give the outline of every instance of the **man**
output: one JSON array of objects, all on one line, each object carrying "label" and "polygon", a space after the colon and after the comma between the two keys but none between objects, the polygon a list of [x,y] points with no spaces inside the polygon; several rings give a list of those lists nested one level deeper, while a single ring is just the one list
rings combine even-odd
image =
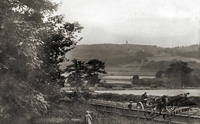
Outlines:
[{"label": "man", "polygon": [[89,112],[90,111],[86,111],[85,120],[85,124],[92,124],[92,118]]},{"label": "man", "polygon": [[188,95],[190,95],[189,91],[188,93],[185,93],[183,97],[183,103],[187,103],[188,97],[187,99]]},{"label": "man", "polygon": [[131,100],[128,106],[129,109],[132,109],[132,105],[133,107],[132,102]]},{"label": "man", "polygon": [[166,95],[163,95],[161,98],[161,108],[160,113],[161,111],[166,112],[167,111],[166,108],[167,103],[168,105],[168,99]]},{"label": "man", "polygon": [[147,97],[147,93],[145,91],[144,94],[141,95],[141,102],[146,106]]}]

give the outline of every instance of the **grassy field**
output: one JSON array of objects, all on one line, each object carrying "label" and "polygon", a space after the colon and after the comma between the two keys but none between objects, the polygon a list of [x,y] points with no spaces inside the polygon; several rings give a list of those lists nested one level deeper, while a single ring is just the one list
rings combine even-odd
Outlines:
[{"label": "grassy field", "polygon": [[[95,102],[110,105],[115,105],[123,107],[128,105],[128,101],[132,100],[132,101],[136,102],[140,97],[140,96],[131,95],[127,95],[107,94],[103,94],[105,95],[100,94],[96,96],[95,97],[95,101],[92,95],[91,97],[91,94],[85,95],[87,94],[77,97],[68,97],[70,96],[69,92],[68,94],[63,94],[63,97],[59,98],[56,102],[57,103],[52,104],[47,114],[35,119],[34,124],[83,124],[83,123],[85,112],[89,110],[93,119],[93,124],[163,124],[163,122],[156,122],[152,120],[149,120],[137,118],[124,117],[124,116],[117,115],[113,113],[105,113],[97,111],[96,111],[95,107],[91,106],[89,103]],[[199,110],[195,109],[194,112],[199,112]],[[195,98],[197,102],[198,100],[199,102],[199,98]]]},{"label": "grassy field", "polygon": [[185,62],[194,61],[198,63],[200,63],[200,60],[198,59],[186,57],[178,56],[155,56],[153,57],[147,57],[148,61],[167,61],[180,60]]},{"label": "grassy field", "polygon": [[72,98],[70,102],[64,101],[60,101],[53,105],[51,107],[50,111],[45,115],[41,116],[41,118],[37,118],[34,122],[34,124],[83,124],[85,113],[88,109],[89,110],[93,119],[93,124],[136,124],[162,124],[152,121],[148,121],[136,118],[131,118],[120,116],[115,114],[107,113],[102,113],[95,110],[95,108],[94,108],[88,104],[91,101],[79,100],[83,98],[80,98],[76,99]]}]

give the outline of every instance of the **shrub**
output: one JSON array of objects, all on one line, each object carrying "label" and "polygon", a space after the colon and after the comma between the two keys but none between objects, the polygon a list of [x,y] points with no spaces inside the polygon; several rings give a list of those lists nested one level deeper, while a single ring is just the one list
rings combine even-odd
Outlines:
[{"label": "shrub", "polygon": [[104,87],[107,88],[113,88],[113,85],[111,84],[104,84]]},{"label": "shrub", "polygon": [[121,87],[124,88],[132,88],[132,84],[125,84]]},{"label": "shrub", "polygon": [[31,87],[27,82],[23,81],[17,81],[16,79],[12,78],[7,78],[7,79],[1,82],[0,89],[0,108],[2,108],[2,110],[0,112],[0,123],[11,123],[15,122],[15,124],[24,124],[29,123],[37,117],[47,112],[47,107],[48,109],[49,105],[45,99],[43,94],[31,88]]}]

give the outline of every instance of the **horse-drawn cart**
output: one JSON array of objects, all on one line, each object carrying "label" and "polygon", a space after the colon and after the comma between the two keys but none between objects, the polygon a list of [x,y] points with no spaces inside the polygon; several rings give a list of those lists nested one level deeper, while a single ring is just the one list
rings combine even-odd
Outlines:
[{"label": "horse-drawn cart", "polygon": [[187,95],[189,95],[189,93],[184,93],[186,94],[182,94],[174,96],[168,97],[170,96],[165,96],[165,95],[161,97],[148,98],[142,101],[139,101],[137,104],[137,109],[140,110],[144,110],[144,114],[146,118],[152,119],[156,117],[161,116],[165,119],[168,119],[174,117],[174,115],[182,113],[182,112],[191,111],[191,106],[197,105],[195,103],[188,100]]}]

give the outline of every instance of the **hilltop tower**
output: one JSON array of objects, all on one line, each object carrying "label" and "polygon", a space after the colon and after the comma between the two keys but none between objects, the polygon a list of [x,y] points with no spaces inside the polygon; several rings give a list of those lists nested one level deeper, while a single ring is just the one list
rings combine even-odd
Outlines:
[{"label": "hilltop tower", "polygon": [[126,39],[126,44],[128,44],[128,41]]}]

